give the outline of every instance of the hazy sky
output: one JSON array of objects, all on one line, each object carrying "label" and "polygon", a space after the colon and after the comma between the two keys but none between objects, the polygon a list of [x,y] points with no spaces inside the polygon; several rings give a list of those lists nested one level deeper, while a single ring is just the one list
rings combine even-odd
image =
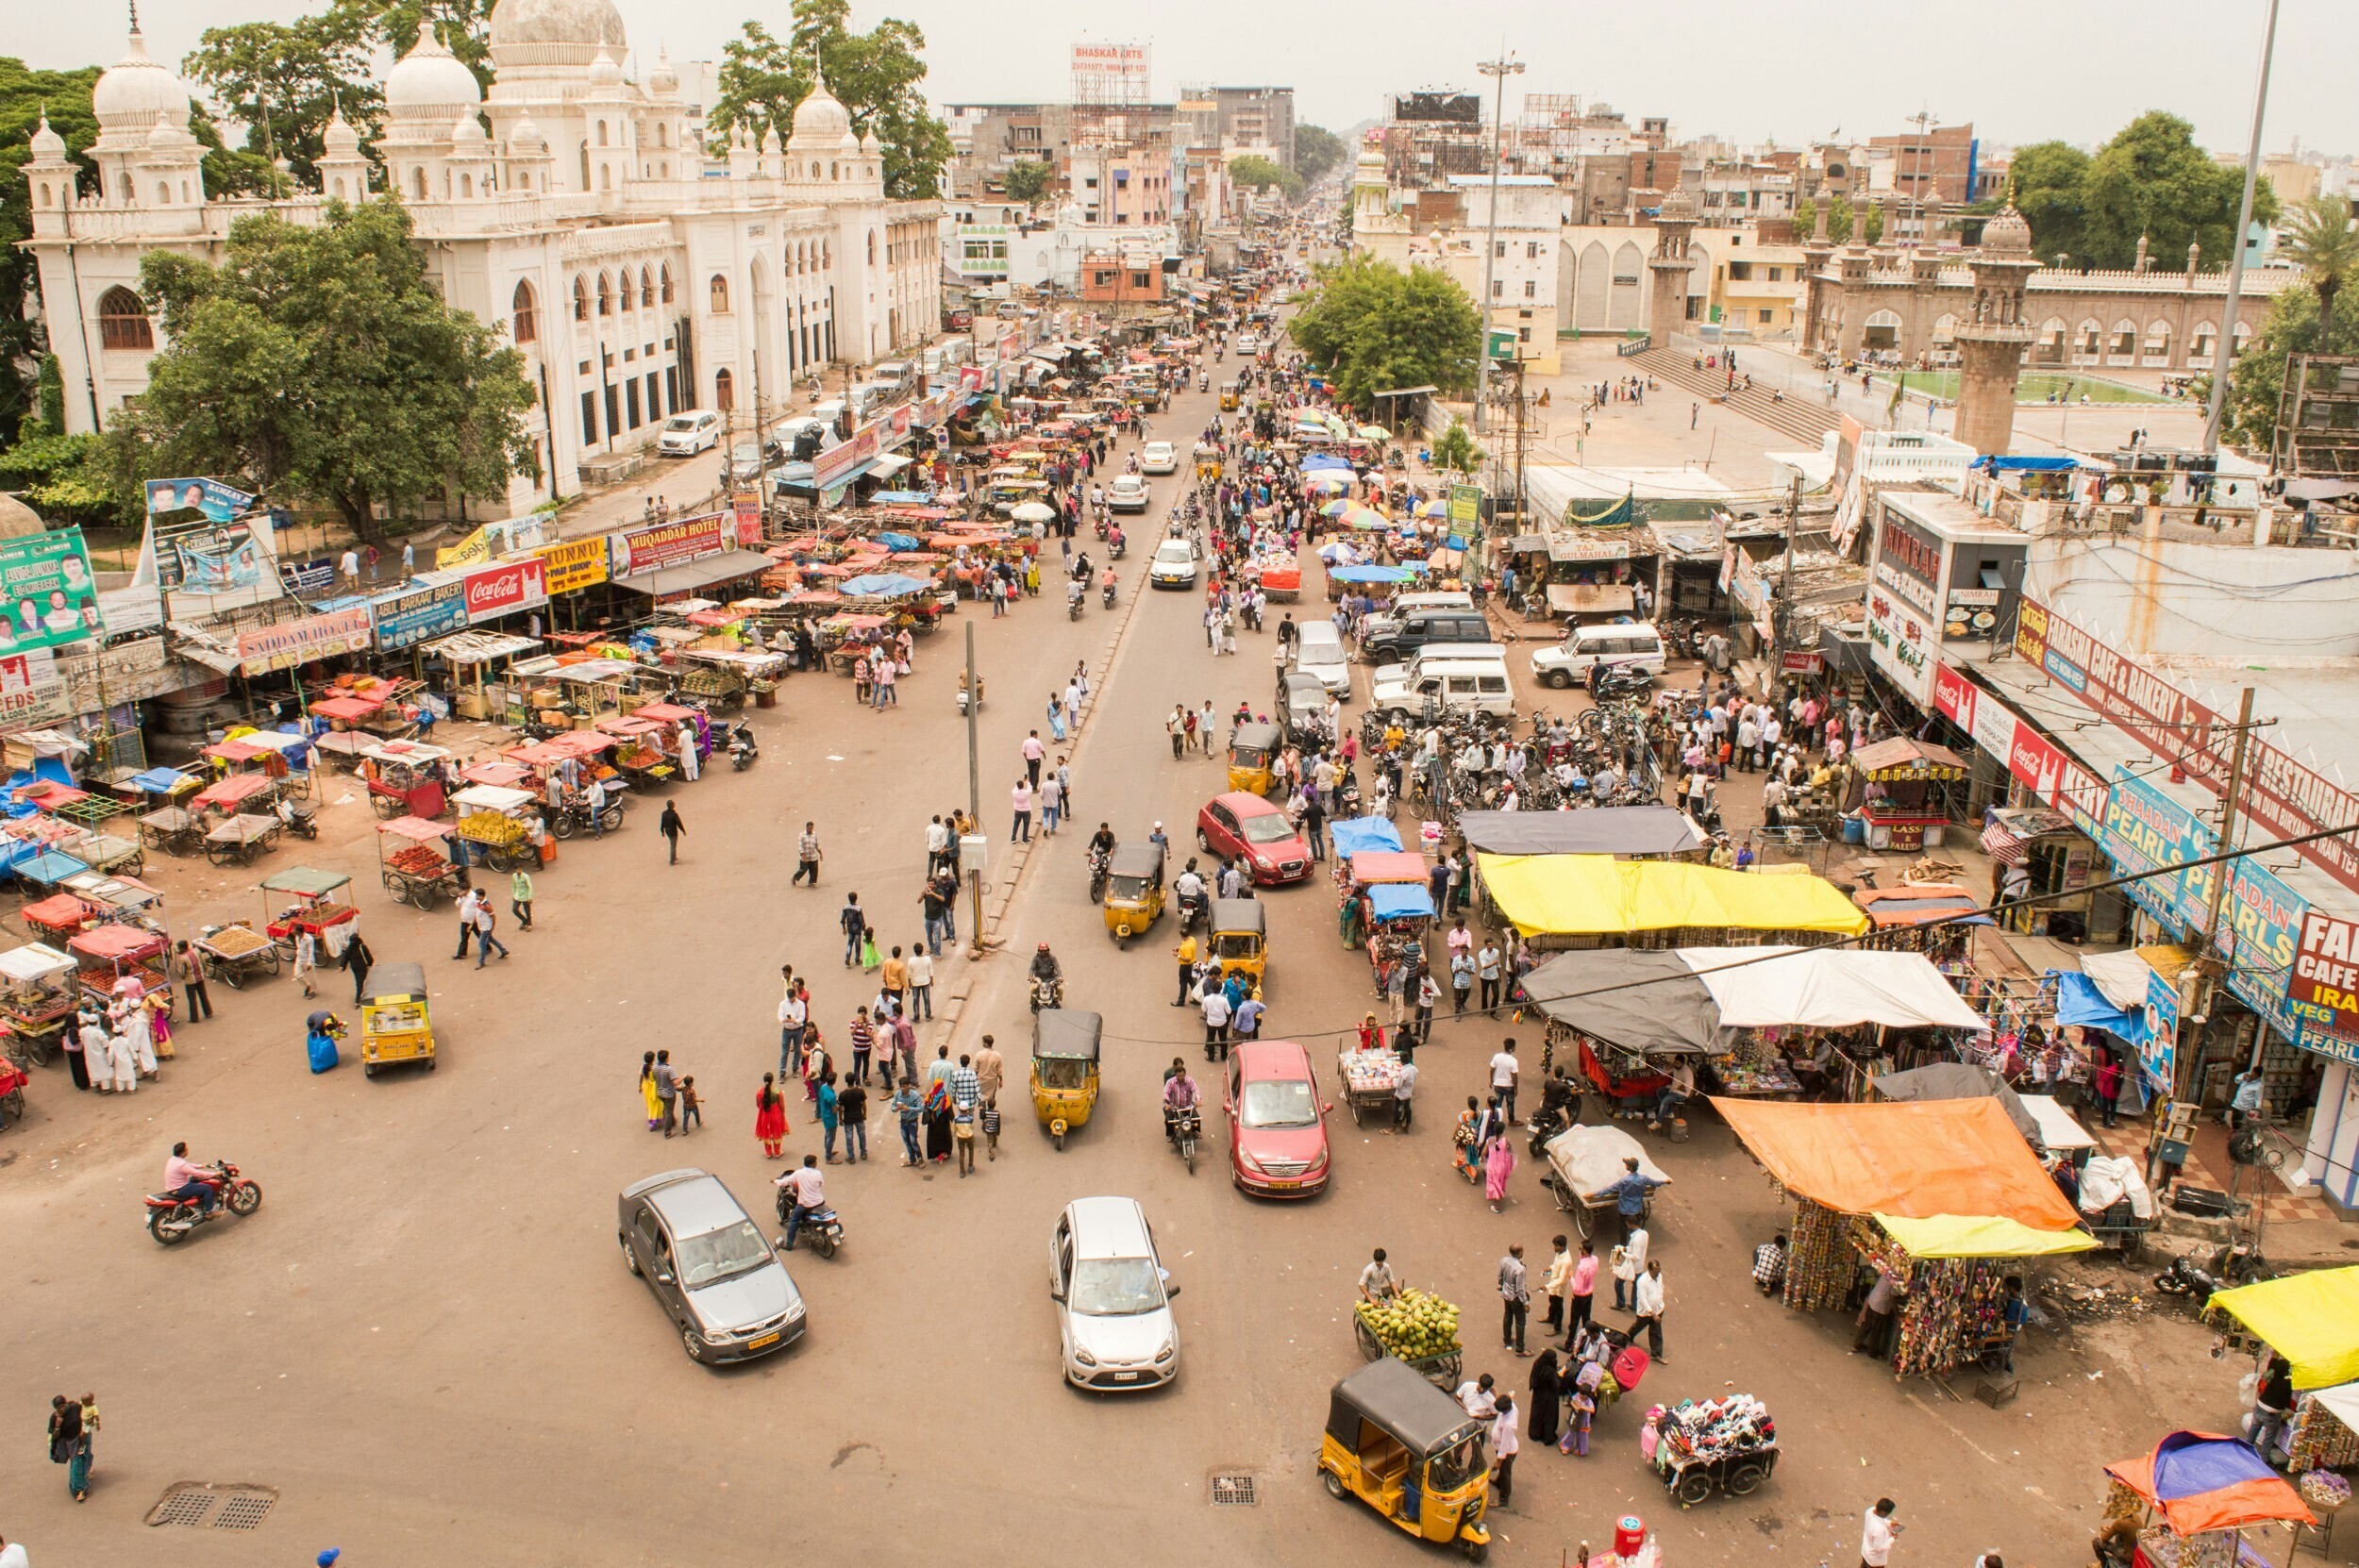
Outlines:
[{"label": "hazy sky", "polygon": [[[1473,64],[1506,44],[1530,66],[1508,89],[1512,114],[1518,87],[1604,100],[1631,117],[1667,113],[1680,132],[1799,143],[1840,130],[1850,136],[1893,132],[1920,108],[2005,143],[2056,138],[2094,144],[2150,107],[2187,116],[2206,146],[2242,153],[2266,0],[1711,0],[1567,5],[1559,0],[1197,1],[1123,7],[1060,0],[947,4],[947,0],[855,0],[861,25],[889,13],[915,21],[929,36],[929,90],[937,101],[1056,98],[1068,92],[1066,47],[1080,37],[1150,44],[1155,95],[1167,99],[1182,82],[1293,84],[1301,119],[1338,127],[1380,115],[1385,93],[1414,88],[1479,86]],[[2265,147],[2359,152],[2359,96],[2349,92],[2349,63],[2359,55],[2359,8],[2350,0],[2284,0]],[[45,66],[114,60],[122,49],[122,10],[115,5],[41,7],[33,0],[0,0],[0,49]],[[788,7],[734,0],[616,0],[635,48],[647,59],[661,41],[677,59],[711,58],[748,15],[783,31]],[[142,17],[156,57],[176,62],[208,25],[300,14],[306,0],[147,0]]]}]

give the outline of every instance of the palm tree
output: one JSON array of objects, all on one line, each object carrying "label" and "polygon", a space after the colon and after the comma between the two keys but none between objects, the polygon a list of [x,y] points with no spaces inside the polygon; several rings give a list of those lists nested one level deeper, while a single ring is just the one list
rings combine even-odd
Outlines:
[{"label": "palm tree", "polygon": [[2310,198],[2297,208],[2283,230],[2280,252],[2302,271],[2318,302],[2318,342],[2321,347],[2329,343],[2334,307],[2340,287],[2359,271],[2359,230],[2352,227],[2352,203],[2339,195]]}]

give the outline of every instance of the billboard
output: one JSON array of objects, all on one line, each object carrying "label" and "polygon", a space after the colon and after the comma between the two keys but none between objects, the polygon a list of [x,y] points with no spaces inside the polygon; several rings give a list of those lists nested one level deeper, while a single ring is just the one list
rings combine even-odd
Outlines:
[{"label": "billboard", "polygon": [[435,637],[465,629],[468,610],[462,592],[462,578],[457,574],[437,574],[436,581],[374,601],[372,608],[377,646],[382,651],[396,651]]},{"label": "billboard", "polygon": [[278,572],[275,545],[267,527],[259,529],[246,521],[220,520],[199,513],[184,513],[173,521],[149,520],[143,558],[152,549],[155,582],[161,590],[201,595],[217,595],[277,585]]},{"label": "billboard", "polygon": [[69,527],[0,542],[0,653],[58,646],[94,639],[104,630],[97,588],[79,526]]},{"label": "billboard", "polygon": [[516,611],[544,605],[547,600],[545,564],[536,556],[521,556],[465,572],[460,580],[466,623],[471,626]]},{"label": "billboard", "polygon": [[552,594],[573,592],[608,580],[609,541],[604,534],[540,547],[536,554],[544,566],[546,591]]},{"label": "billboard", "polygon": [[47,648],[34,648],[0,656],[0,731],[11,731],[62,723],[72,718],[76,709],[63,679],[59,675],[53,655]]},{"label": "billboard", "polygon": [[1393,106],[1393,120],[1401,124],[1456,124],[1477,126],[1483,122],[1481,99],[1477,94],[1448,92],[1420,92],[1396,95]]},{"label": "billboard", "polygon": [[[2167,865],[2202,859],[2216,852],[2217,841],[2209,826],[2150,784],[2124,767],[2116,769],[2097,842],[2123,876],[2146,873]],[[2203,867],[2132,882],[2122,890],[2132,900],[2174,929],[2190,931],[2201,928],[2207,913],[2216,867]]]},{"label": "billboard", "polygon": [[185,511],[199,513],[207,523],[226,523],[244,514],[253,506],[255,495],[211,478],[184,477],[145,481],[146,510],[150,518]]},{"label": "billboard", "polygon": [[2302,915],[2295,964],[2287,991],[2289,1003],[2300,1013],[2341,1033],[2359,1034],[2359,925],[2309,910]]},{"label": "billboard", "polygon": [[1149,101],[1149,50],[1145,44],[1086,42],[1073,43],[1070,61],[1073,101],[1076,105],[1126,107],[1143,105]]},{"label": "billboard", "polygon": [[615,534],[611,536],[612,575],[618,579],[641,575],[723,553],[736,543],[738,525],[734,512],[718,512]]},{"label": "billboard", "polygon": [[269,626],[240,629],[236,644],[243,673],[249,676],[294,667],[314,659],[368,648],[374,630],[370,608],[360,605]]}]

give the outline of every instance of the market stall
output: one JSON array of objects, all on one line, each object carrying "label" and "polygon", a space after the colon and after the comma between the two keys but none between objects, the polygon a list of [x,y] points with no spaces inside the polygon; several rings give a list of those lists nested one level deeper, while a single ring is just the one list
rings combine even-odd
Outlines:
[{"label": "market stall", "polygon": [[429,911],[443,898],[457,899],[464,886],[463,876],[441,847],[454,829],[448,825],[413,816],[401,816],[378,825],[381,883],[396,903],[409,903]]},{"label": "market stall", "polygon": [[1601,855],[1483,855],[1476,857],[1482,884],[1502,915],[1536,950],[1722,943],[1743,933],[1799,945],[1837,936],[1856,936],[1868,929],[1868,919],[1842,892],[1825,879],[1804,874],[1764,876],[1674,861],[1619,860]]},{"label": "market stall", "polygon": [[1939,845],[1959,807],[1956,797],[1969,772],[1964,759],[1949,750],[1903,736],[1873,743],[1852,754],[1848,762],[1853,784],[1844,809],[1863,813],[1864,841],[1870,849],[1908,852]]},{"label": "market stall", "polygon": [[2040,900],[2001,913],[2002,923],[2011,930],[2032,935],[2088,935],[2092,896],[2086,890],[2104,862],[2095,842],[2080,831],[2064,812],[2041,807],[1989,809],[1980,842],[1999,867],[2022,867],[2027,880],[2021,893]]},{"label": "market stall", "polygon": [[1575,811],[1461,811],[1456,822],[1459,834],[1473,852],[1503,856],[1599,855],[1620,859],[1655,859],[1695,855],[1707,847],[1706,841],[1684,812],[1667,806],[1600,807]]},{"label": "market stall", "polygon": [[169,942],[164,935],[137,926],[110,923],[92,926],[68,939],[67,949],[77,964],[75,983],[79,993],[110,1001],[119,994],[160,993],[167,1016],[171,1011],[174,993],[166,976]]},{"label": "market stall", "polygon": [[491,630],[471,629],[423,642],[418,651],[430,669],[435,661],[448,668],[444,682],[455,715],[468,720],[520,722],[510,713],[510,704],[520,689],[508,676],[518,660],[539,654],[542,644],[538,639]]},{"label": "market stall", "polygon": [[2105,1466],[2112,1484],[2104,1515],[2108,1526],[2120,1519],[2134,1539],[2134,1568],[2238,1568],[2267,1563],[2248,1542],[2248,1532],[2267,1525],[2311,1526],[2318,1522],[2289,1481],[2277,1475],[2249,1443],[2227,1436],[2182,1430],[2167,1434],[2149,1456]]},{"label": "market stall", "polygon": [[542,836],[538,796],[525,790],[480,784],[461,789],[451,798],[459,814],[453,835],[465,853],[497,872],[510,872],[521,865],[538,865]]},{"label": "market stall", "polygon": [[74,1013],[75,999],[72,977],[76,968],[75,959],[53,946],[36,941],[0,954],[0,1031],[4,1031],[11,1054],[21,1056],[38,1065],[47,1064]]},{"label": "market stall", "polygon": [[372,809],[381,818],[406,815],[430,818],[439,816],[446,807],[443,787],[437,775],[450,755],[446,748],[420,742],[390,741],[366,747],[360,754],[360,773],[365,782]]}]

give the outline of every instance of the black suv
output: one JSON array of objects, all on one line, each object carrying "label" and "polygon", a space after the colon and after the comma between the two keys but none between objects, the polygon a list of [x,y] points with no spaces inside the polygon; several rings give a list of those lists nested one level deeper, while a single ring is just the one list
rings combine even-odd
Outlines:
[{"label": "black suv", "polygon": [[1466,609],[1429,609],[1412,611],[1362,644],[1362,653],[1370,662],[1380,664],[1400,663],[1430,644],[1490,642],[1497,640],[1482,612]]}]

